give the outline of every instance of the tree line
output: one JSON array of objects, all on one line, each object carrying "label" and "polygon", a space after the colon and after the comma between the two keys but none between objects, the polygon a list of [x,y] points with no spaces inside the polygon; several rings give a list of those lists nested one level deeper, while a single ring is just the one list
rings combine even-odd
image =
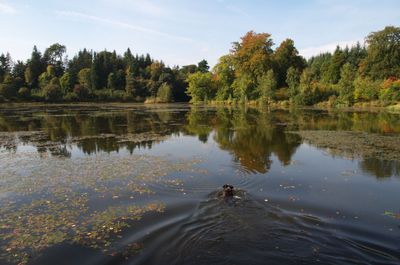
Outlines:
[{"label": "tree line", "polygon": [[371,33],[365,38],[365,43],[343,48],[338,46],[333,53],[327,52],[314,56],[307,60],[301,56],[296,48],[293,40],[285,39],[276,49],[270,34],[250,31],[241,38],[239,42],[234,42],[229,53],[219,58],[218,63],[210,70],[206,59],[194,65],[168,67],[161,61],[155,60],[149,55],[134,55],[129,48],[123,55],[107,51],[95,52],[84,48],[70,60],[65,56],[66,46],[57,43],[50,46],[42,54],[35,46],[28,61],[13,61],[8,53],[0,55],[0,101],[109,101],[166,102],[177,101],[238,103],[255,102],[263,104],[273,104],[280,101],[286,104],[309,105],[349,106],[364,102],[377,102],[386,104],[400,101],[400,27],[387,26],[383,30]]},{"label": "tree line", "polygon": [[14,62],[9,53],[0,55],[0,101],[44,101],[51,102],[68,101],[133,101],[142,102],[146,100],[153,102],[187,101],[190,99],[186,93],[187,84],[186,80],[188,75],[199,71],[204,72],[209,71],[208,63],[204,60],[195,65],[189,65],[181,67],[168,67],[162,61],[154,60],[149,54],[143,55],[133,54],[129,47],[123,55],[118,55],[115,51],[111,52],[107,51],[96,52],[85,49],[81,50],[70,60],[66,57],[66,46],[56,43],[45,49],[43,54],[34,46],[31,56],[26,62],[20,61]]},{"label": "tree line", "polygon": [[400,27],[389,26],[380,31],[370,33],[365,40],[365,44],[358,43],[352,47],[342,48],[338,46],[333,53],[327,52],[312,57],[308,60],[299,55],[292,39],[285,39],[275,50],[271,35],[267,33],[256,33],[252,31],[243,36],[239,42],[234,42],[229,54],[222,56],[211,72],[203,73],[194,73],[188,76],[188,93],[191,97],[192,102],[211,101],[230,103],[241,102],[256,102],[266,104],[282,101],[289,104],[308,105],[323,104],[331,106],[350,106],[356,103],[378,101],[386,104],[400,101]]}]

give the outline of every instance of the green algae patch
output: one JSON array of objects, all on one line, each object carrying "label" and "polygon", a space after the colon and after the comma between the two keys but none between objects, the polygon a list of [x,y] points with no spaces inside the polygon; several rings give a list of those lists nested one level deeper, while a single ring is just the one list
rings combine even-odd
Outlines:
[{"label": "green algae patch", "polygon": [[17,132],[0,132],[0,147],[7,149],[16,149],[18,145],[22,144],[35,146],[38,150],[49,150],[54,155],[63,154],[62,149],[67,145],[84,143],[85,141],[96,140],[100,142],[106,140],[112,140],[119,145],[132,143],[136,144],[150,142],[158,143],[166,140],[170,137],[168,135],[151,132],[141,133],[129,133],[120,135],[111,133],[107,134],[102,134],[70,137],[60,140],[56,139],[52,139],[52,136],[43,131],[19,131]]},{"label": "green algae patch", "polygon": [[123,156],[103,154],[73,158],[68,158],[51,156],[45,157],[35,152],[13,152],[0,151],[0,219],[0,260],[7,260],[12,263],[25,264],[49,247],[62,243],[78,244],[102,251],[106,254],[114,253],[117,240],[123,236],[123,231],[131,227],[147,213],[162,214],[166,207],[164,203],[153,197],[158,192],[150,186],[170,186],[171,182],[181,184],[183,180],[173,177],[174,173],[191,172],[196,171],[195,166],[199,160],[172,160],[162,156],[136,155]]},{"label": "green algae patch", "polygon": [[309,131],[299,131],[289,132],[292,133],[299,134],[305,142],[312,145],[326,150],[330,153],[334,155],[342,156],[353,159],[354,158],[378,158],[382,160],[393,161],[400,161],[400,136],[396,135],[385,135],[370,133],[351,131],[336,131],[314,130]]}]

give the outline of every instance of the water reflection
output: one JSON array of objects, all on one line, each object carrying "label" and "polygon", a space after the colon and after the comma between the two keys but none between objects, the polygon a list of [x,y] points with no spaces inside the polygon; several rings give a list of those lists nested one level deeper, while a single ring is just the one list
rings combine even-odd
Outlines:
[{"label": "water reflection", "polygon": [[[49,106],[35,106],[23,108],[1,108],[0,113],[0,146],[14,153],[20,144],[34,145],[39,153],[70,157],[72,147],[87,155],[103,152],[119,152],[121,148],[131,153],[138,149],[151,149],[153,145],[164,140],[173,135],[186,135],[195,136],[203,143],[208,142],[211,135],[220,148],[229,152],[232,156],[233,161],[239,165],[241,169],[249,173],[266,173],[271,167],[271,156],[275,156],[285,166],[290,164],[292,157],[302,142],[299,135],[284,132],[302,130],[355,131],[388,135],[400,134],[400,120],[397,115],[388,113],[356,112],[332,112],[312,110],[272,111],[250,108],[228,108],[220,107],[214,108],[180,105],[165,108],[155,107],[143,107],[125,108],[109,107],[105,109],[94,106],[76,106],[53,108]],[[388,161],[375,157],[366,157],[360,161],[360,169],[381,178],[399,175],[399,161]],[[123,135],[153,134],[153,137],[120,140]]]},{"label": "water reflection", "polygon": [[362,171],[363,171],[377,177],[378,178],[388,178],[392,176],[400,176],[400,163],[397,161],[388,161],[382,160],[375,158],[368,158],[361,161],[360,161],[359,165]]},{"label": "water reflection", "polygon": [[254,109],[244,110],[246,109],[238,109],[234,110],[220,109],[216,114],[217,122],[215,128],[215,140],[221,149],[229,151],[233,156],[234,160],[239,162],[244,168],[251,172],[266,173],[269,169],[271,165],[271,155],[274,154],[282,164],[286,165],[290,164],[290,160],[296,149],[301,143],[299,135],[289,134],[284,133],[284,126],[280,125],[281,120],[275,120],[276,116],[272,113],[259,111]]},{"label": "water reflection", "polygon": [[[339,255],[343,263],[398,264],[398,195],[399,179],[391,177],[400,175],[400,159],[386,159],[400,157],[400,128],[398,116],[385,113],[351,112],[332,112],[312,110],[277,110],[176,105],[165,106],[124,105],[98,106],[90,105],[4,107],[0,108],[0,250],[0,264],[5,260],[12,264],[54,264],[58,255],[67,257],[64,264],[82,263],[145,264],[201,264],[207,263],[263,264],[266,259],[273,264],[334,263]],[[232,205],[220,200],[215,195],[222,183],[231,183],[246,195]],[[231,261],[225,253],[246,253]],[[379,181],[364,175],[374,175]]]}]

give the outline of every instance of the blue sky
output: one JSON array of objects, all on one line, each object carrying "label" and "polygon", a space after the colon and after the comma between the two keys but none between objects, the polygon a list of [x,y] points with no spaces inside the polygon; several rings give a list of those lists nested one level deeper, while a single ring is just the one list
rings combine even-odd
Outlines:
[{"label": "blue sky", "polygon": [[96,50],[115,50],[122,54],[129,46],[134,53],[150,53],[155,59],[161,59],[168,65],[183,65],[197,62],[204,58],[208,60],[211,65],[215,64],[220,56],[229,52],[232,42],[236,41],[248,31],[267,32],[271,34],[276,45],[286,38],[291,38],[302,55],[306,57],[325,51],[333,50],[337,44],[350,45],[358,41],[363,42],[365,36],[372,31],[380,30],[387,25],[400,26],[400,2],[396,0],[286,0],[275,1],[269,0],[102,0],[38,0],[34,1],[22,0],[0,0],[0,53],[9,51],[14,59],[25,59],[29,57],[34,43],[42,51],[53,43],[58,42],[67,46],[67,53],[71,57],[80,49],[85,47]]}]

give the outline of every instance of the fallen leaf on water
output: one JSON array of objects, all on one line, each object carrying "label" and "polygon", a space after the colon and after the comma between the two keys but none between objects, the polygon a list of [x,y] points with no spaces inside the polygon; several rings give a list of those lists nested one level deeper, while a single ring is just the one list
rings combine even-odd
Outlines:
[{"label": "fallen leaf on water", "polygon": [[390,211],[386,211],[385,210],[384,215],[389,216],[393,218],[400,219],[400,213],[395,213]]}]

